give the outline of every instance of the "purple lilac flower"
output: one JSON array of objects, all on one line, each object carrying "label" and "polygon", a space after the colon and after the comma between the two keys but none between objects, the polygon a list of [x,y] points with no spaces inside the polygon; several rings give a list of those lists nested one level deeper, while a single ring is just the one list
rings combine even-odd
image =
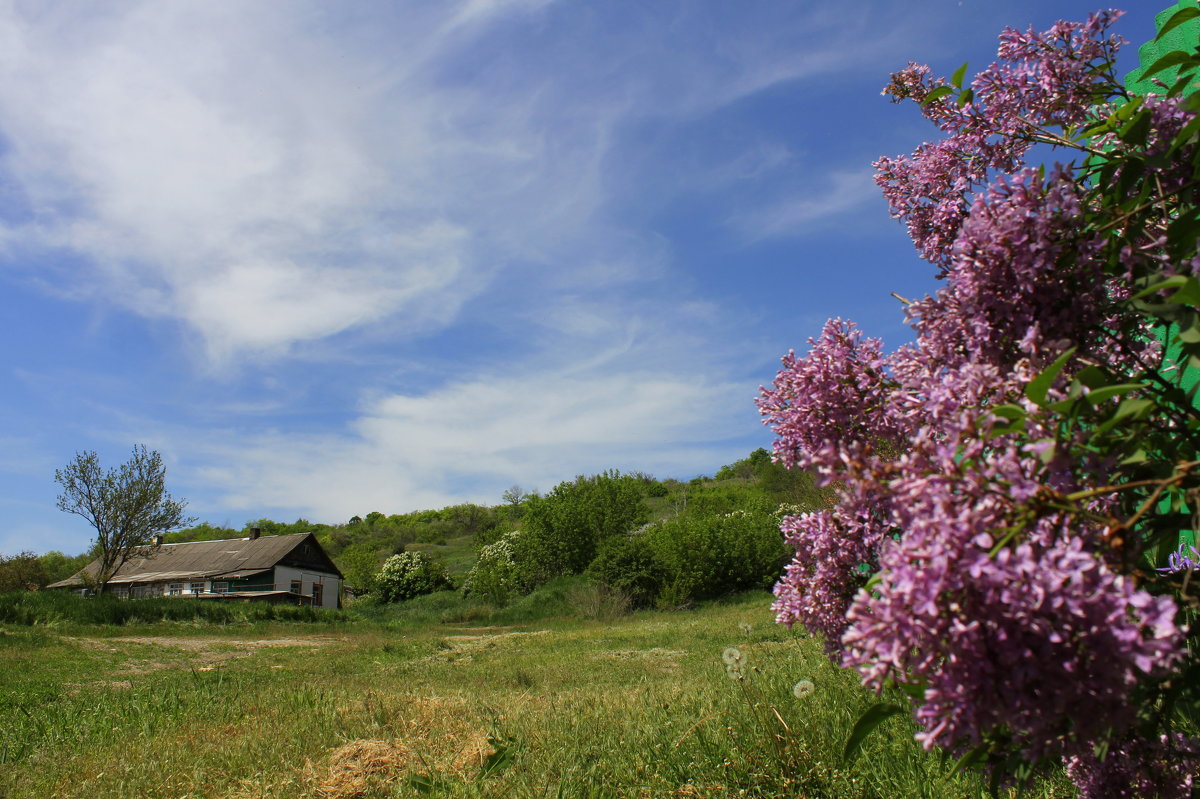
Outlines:
[{"label": "purple lilac flower", "polygon": [[1126,739],[1108,747],[1107,756],[1102,760],[1089,750],[1066,759],[1067,773],[1079,788],[1081,799],[1141,799],[1146,796],[1161,799],[1186,799],[1192,795],[1200,769],[1200,740],[1177,734],[1163,735],[1154,741],[1138,738]]},{"label": "purple lilac flower", "polygon": [[[781,528],[796,553],[775,590],[777,620],[823,634],[830,657],[861,670],[865,684],[878,689],[894,679],[928,686],[915,707],[922,744],[960,751],[1003,729],[1026,757],[1067,756],[1085,796],[1102,796],[1106,785],[1144,785],[1159,761],[1154,743],[1129,739],[1126,766],[1090,755],[1094,743],[1132,728],[1138,712],[1133,690],[1142,679],[1164,675],[1184,657],[1175,601],[1147,592],[1122,573],[1102,525],[1038,503],[1047,492],[1067,493],[1109,481],[1115,465],[1100,455],[1062,455],[1074,440],[1022,390],[1045,365],[1070,345],[1079,350],[1048,394],[1061,400],[1066,379],[1089,358],[1135,374],[1160,346],[1118,302],[1130,293],[1125,284],[1105,279],[1100,254],[1104,236],[1082,233],[1079,222],[1084,194],[1069,168],[1056,167],[1047,178],[1021,168],[1023,156],[1048,126],[1075,126],[1108,112],[1098,101],[1106,88],[1099,64],[1112,60],[1121,41],[1105,34],[1118,12],[1101,12],[1083,23],[1058,23],[1045,33],[1004,31],[998,61],[974,80],[974,99],[960,106],[950,97],[923,103],[922,110],[947,136],[906,156],[879,160],[877,182],[924,257],[940,268],[946,287],[907,309],[918,340],[886,356],[880,340],[868,338],[851,322],[831,319],[804,358],[790,352],[772,386],[762,390],[758,409],[776,433],[775,455],[788,466],[814,469],[839,495],[834,508],[785,519]],[[1154,99],[1148,148],[1161,147],[1190,119],[1178,100]],[[913,65],[896,74],[885,93],[922,102],[945,81],[930,78],[928,67]],[[1164,272],[1162,242],[1151,224],[1147,240],[1123,255],[1130,279],[1151,267]],[[988,408],[1015,404],[1026,416],[1024,435],[993,435],[997,421]],[[1086,509],[1101,516],[1116,506],[1112,496],[1089,499]],[[1105,331],[1136,331],[1117,349]],[[1180,176],[1147,174],[1165,185]],[[1197,271],[1191,262],[1170,269]]]},{"label": "purple lilac flower", "polygon": [[[1200,568],[1200,555],[1195,546],[1189,546],[1185,542],[1181,542],[1177,551],[1170,554],[1168,560],[1168,566],[1156,569],[1160,572],[1175,573]],[[1191,554],[1186,554],[1189,549]]]}]

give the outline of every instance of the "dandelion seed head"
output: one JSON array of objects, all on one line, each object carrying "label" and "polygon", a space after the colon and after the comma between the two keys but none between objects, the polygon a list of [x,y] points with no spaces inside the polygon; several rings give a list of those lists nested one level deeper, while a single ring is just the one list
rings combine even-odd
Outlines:
[{"label": "dandelion seed head", "polygon": [[744,662],[744,656],[738,648],[734,647],[727,647],[722,654],[722,660],[726,665],[740,664]]},{"label": "dandelion seed head", "polygon": [[802,699],[813,693],[815,689],[815,685],[811,680],[803,679],[793,685],[792,694],[798,699]]}]

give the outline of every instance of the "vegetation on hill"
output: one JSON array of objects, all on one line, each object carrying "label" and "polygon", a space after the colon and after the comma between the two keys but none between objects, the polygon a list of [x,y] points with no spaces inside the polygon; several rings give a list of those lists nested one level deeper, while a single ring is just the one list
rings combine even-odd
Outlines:
[{"label": "vegetation on hill", "polygon": [[[747,457],[720,468],[713,477],[701,476],[688,481],[658,480],[646,474],[610,471],[561,483],[544,495],[511,487],[496,506],[467,504],[389,515],[375,510],[340,524],[319,524],[303,518],[287,523],[264,518],[247,521],[241,530],[205,522],[165,535],[167,544],[246,536],[255,527],[265,536],[313,532],[345,575],[349,595],[375,602],[405,601],[422,594],[452,588],[464,594],[462,607],[502,607],[557,579],[578,575],[602,588],[613,603],[626,607],[676,607],[746,589],[770,587],[779,575],[786,554],[778,528],[782,513],[819,509],[828,499],[804,471],[791,471],[773,462],[767,450],[758,449]],[[95,553],[85,553],[73,558],[55,552],[40,556],[29,553],[0,558],[0,590],[25,590],[66,578],[84,566]],[[380,583],[384,564],[404,553],[421,567],[422,578],[405,581],[401,589],[394,573]]]}]

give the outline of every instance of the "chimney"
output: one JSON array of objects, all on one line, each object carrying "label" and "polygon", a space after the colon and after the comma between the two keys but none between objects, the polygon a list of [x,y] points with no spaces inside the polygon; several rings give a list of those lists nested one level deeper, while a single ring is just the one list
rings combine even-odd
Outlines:
[{"label": "chimney", "polygon": [[249,540],[253,541],[258,539],[261,534],[261,528],[257,527],[252,527],[250,533]]}]

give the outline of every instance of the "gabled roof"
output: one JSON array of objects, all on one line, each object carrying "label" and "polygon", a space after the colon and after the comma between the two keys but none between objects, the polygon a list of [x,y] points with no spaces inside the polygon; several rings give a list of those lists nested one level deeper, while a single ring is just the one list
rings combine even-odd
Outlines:
[{"label": "gabled roof", "polygon": [[[311,533],[292,534],[169,544],[164,544],[144,555],[132,557],[117,570],[109,584],[133,583],[196,579],[237,579],[270,570],[309,538],[320,550],[320,545]],[[46,586],[52,588],[82,585],[81,575],[95,575],[100,567],[97,559],[73,577]],[[341,577],[335,566],[329,561],[333,571]]]}]

